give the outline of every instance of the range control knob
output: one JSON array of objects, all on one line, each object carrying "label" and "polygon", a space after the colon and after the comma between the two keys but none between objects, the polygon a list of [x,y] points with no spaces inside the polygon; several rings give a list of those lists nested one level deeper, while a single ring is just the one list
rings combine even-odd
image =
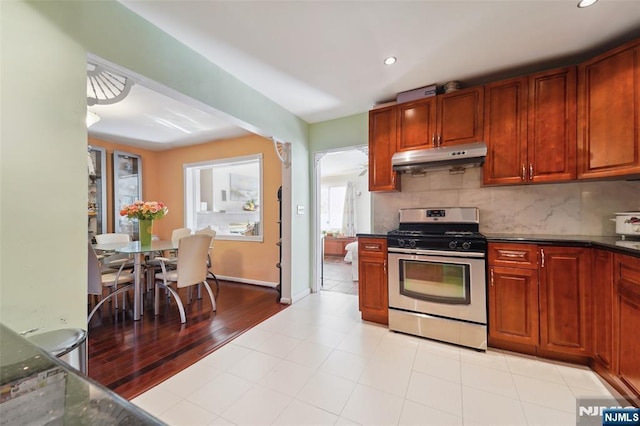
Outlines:
[{"label": "range control knob", "polygon": [[471,247],[471,242],[467,241],[465,242],[463,242],[462,246],[464,250],[469,250]]},{"label": "range control knob", "polygon": [[405,241],[404,239],[400,239],[398,240],[398,244],[400,247],[404,247],[405,245]]},{"label": "range control knob", "polygon": [[415,239],[411,239],[410,241],[409,239],[409,245],[411,248],[415,248],[416,246],[416,241]]},{"label": "range control knob", "polygon": [[450,241],[449,244],[448,243],[450,249],[456,249],[457,247],[458,242],[454,240],[452,241]]}]

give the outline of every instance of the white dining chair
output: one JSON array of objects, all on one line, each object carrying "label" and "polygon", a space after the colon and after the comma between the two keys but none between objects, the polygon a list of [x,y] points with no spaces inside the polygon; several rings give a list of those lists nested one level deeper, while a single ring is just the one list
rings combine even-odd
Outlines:
[{"label": "white dining chair", "polygon": [[216,231],[209,227],[208,227],[195,231],[196,236],[201,234],[206,235],[210,235],[212,239],[210,245],[209,250],[207,254],[207,278],[213,279],[216,284],[216,298],[219,293],[219,282],[217,277],[212,271],[212,262],[211,253],[213,249],[216,235]]},{"label": "white dining chair", "polygon": [[[115,309],[118,309],[117,296],[133,287],[135,276],[126,266],[123,262],[116,272],[104,272],[103,266],[99,260],[90,242],[88,245],[88,270],[87,283],[88,287],[87,291],[88,295],[98,295],[100,300],[94,307],[88,316],[87,323],[89,323],[97,310],[107,301],[113,296],[115,299]],[[108,297],[103,298],[103,289],[108,287],[109,291]],[[123,294],[122,310],[125,310],[125,299]],[[123,284],[131,284],[124,287],[117,288]]]},{"label": "white dining chair", "polygon": [[[186,318],[183,304],[177,290],[181,288],[189,287],[200,284],[204,285],[209,295],[212,306],[212,312],[215,312],[217,308],[213,293],[207,281],[207,256],[212,237],[209,235],[198,234],[185,237],[179,240],[177,268],[174,270],[167,269],[164,258],[159,258],[161,271],[155,275],[155,314],[159,315],[159,289],[163,288],[171,294],[175,299],[180,312],[181,323],[186,323]],[[175,291],[170,285],[175,283],[176,287]]]}]

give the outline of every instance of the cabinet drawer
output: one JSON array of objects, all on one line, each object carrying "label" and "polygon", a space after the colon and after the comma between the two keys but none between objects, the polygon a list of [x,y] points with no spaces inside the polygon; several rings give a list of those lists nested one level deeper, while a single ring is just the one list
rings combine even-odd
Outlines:
[{"label": "cabinet drawer", "polygon": [[358,238],[358,251],[359,257],[366,256],[387,257],[387,242],[386,238]]},{"label": "cabinet drawer", "polygon": [[488,259],[490,265],[499,266],[516,267],[521,268],[534,269],[538,269],[538,249],[537,245],[525,244],[495,243],[490,243],[488,246]]},{"label": "cabinet drawer", "polygon": [[615,254],[615,280],[618,284],[619,287],[623,287],[639,295],[640,295],[640,258],[633,257],[619,254]]}]

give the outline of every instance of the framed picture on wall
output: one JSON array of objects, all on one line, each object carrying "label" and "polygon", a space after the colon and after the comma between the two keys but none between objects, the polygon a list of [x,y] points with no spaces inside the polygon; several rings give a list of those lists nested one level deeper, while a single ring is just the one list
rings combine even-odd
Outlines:
[{"label": "framed picture on wall", "polygon": [[260,183],[258,178],[254,176],[241,175],[241,174],[230,173],[230,201],[240,201],[257,200],[259,193],[259,187]]}]

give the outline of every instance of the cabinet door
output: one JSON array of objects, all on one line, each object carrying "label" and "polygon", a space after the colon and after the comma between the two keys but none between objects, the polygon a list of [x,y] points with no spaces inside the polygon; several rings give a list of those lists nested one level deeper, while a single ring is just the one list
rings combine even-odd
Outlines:
[{"label": "cabinet door", "polygon": [[484,185],[495,184],[516,184],[525,182],[527,170],[527,76],[493,83],[485,86],[484,135],[488,150],[486,159],[483,169],[483,181]]},{"label": "cabinet door", "polygon": [[527,139],[528,151],[528,180],[532,182],[547,182],[569,180],[576,179],[576,67],[568,67],[540,73],[529,76],[528,135]]},{"label": "cabinet door", "polygon": [[489,273],[489,343],[493,346],[500,346],[500,341],[530,345],[533,352],[539,341],[538,328],[538,271],[531,269],[508,268],[491,266]]},{"label": "cabinet door", "polygon": [[640,105],[640,42],[635,41],[584,63],[579,66],[578,119],[578,178],[600,178],[640,173]]},{"label": "cabinet door", "polygon": [[430,148],[434,147],[436,127],[436,96],[397,105],[397,151],[404,151],[422,148]]},{"label": "cabinet door", "polygon": [[614,370],[619,378],[635,393],[636,397],[640,397],[640,339],[637,338],[640,321],[640,259],[628,256],[615,254],[616,303],[614,305],[614,353],[617,353],[617,365],[614,365]]},{"label": "cabinet door", "polygon": [[391,159],[396,150],[396,107],[393,106],[369,111],[369,191],[394,191],[400,189],[400,182],[397,178],[397,173],[392,170]]},{"label": "cabinet door", "polygon": [[437,123],[436,137],[438,146],[443,146],[461,144],[482,141],[484,131],[483,127],[484,109],[484,87],[481,86],[450,93],[438,96]]},{"label": "cabinet door", "polygon": [[572,247],[545,247],[540,249],[540,349],[544,351],[550,351],[558,353],[588,356],[592,353],[592,333],[591,282],[588,249]]},{"label": "cabinet door", "polygon": [[613,284],[613,254],[607,251],[594,249],[592,255],[593,298],[594,316],[594,352],[595,360],[608,371],[611,371],[613,355],[613,340],[612,336],[613,320],[614,289]]},{"label": "cabinet door", "polygon": [[371,321],[383,324],[388,324],[388,289],[387,266],[387,246],[386,239],[366,238],[358,238],[358,245],[359,289],[359,307],[363,320]]}]

